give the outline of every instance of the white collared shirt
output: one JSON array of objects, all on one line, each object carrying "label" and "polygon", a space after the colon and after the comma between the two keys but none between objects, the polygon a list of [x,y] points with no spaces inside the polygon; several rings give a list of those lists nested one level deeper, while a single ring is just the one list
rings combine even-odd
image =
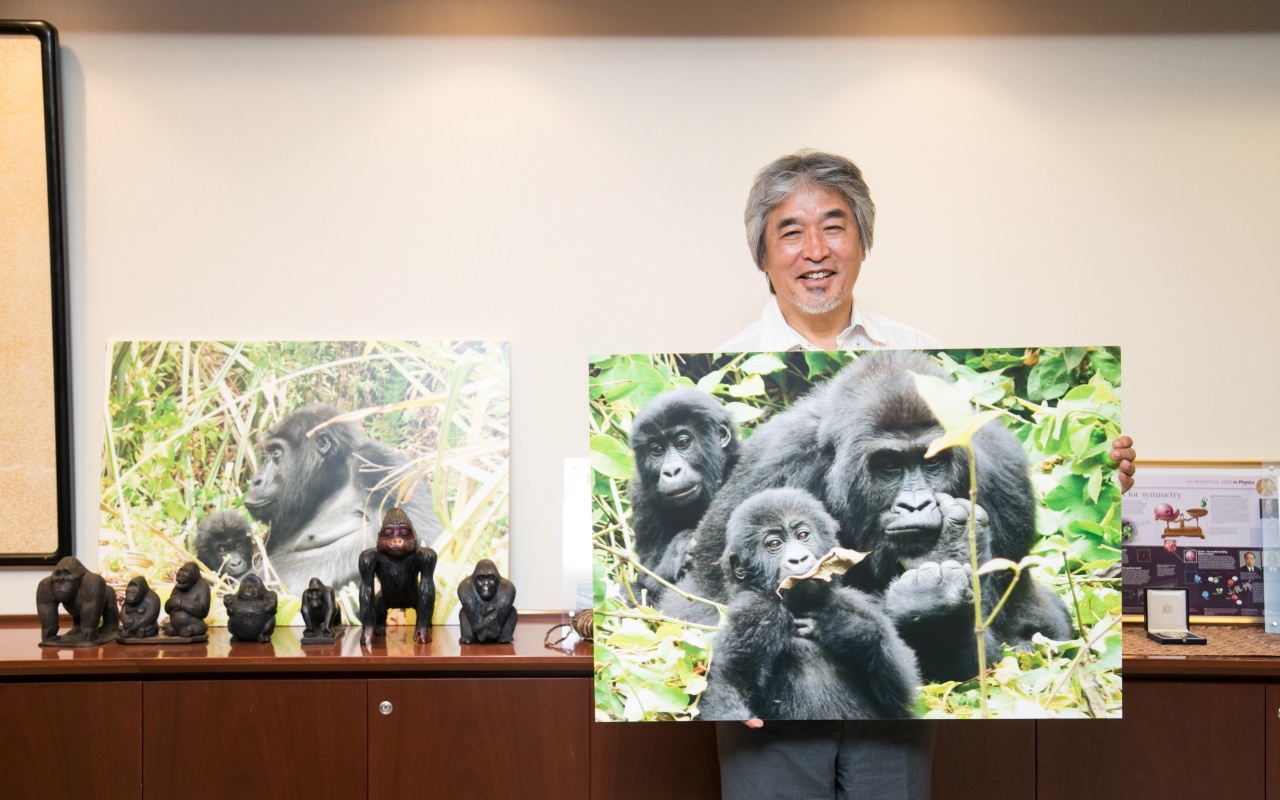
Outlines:
[{"label": "white collared shirt", "polygon": [[[936,348],[941,346],[938,340],[916,329],[883,316],[862,310],[855,300],[853,305],[850,325],[837,336],[837,349],[888,349],[892,348],[915,349]],[[827,349],[813,345],[787,323],[778,306],[776,297],[770,296],[759,319],[715,351],[724,353],[756,351],[771,352]]]}]

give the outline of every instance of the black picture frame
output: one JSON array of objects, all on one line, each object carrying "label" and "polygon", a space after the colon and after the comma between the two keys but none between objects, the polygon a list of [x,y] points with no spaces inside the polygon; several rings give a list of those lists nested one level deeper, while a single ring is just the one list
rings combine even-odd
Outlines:
[{"label": "black picture frame", "polygon": [[[33,36],[39,43],[43,101],[44,143],[48,210],[50,323],[52,328],[52,348],[48,355],[46,375],[52,376],[53,402],[47,413],[53,414],[57,516],[55,550],[27,552],[13,546],[15,541],[5,538],[6,531],[0,529],[0,566],[34,566],[54,564],[74,551],[74,515],[70,364],[66,262],[67,251],[62,120],[61,76],[57,30],[46,21],[0,20],[0,36]],[[9,447],[13,443],[0,441],[0,466],[6,465],[6,454],[30,446],[20,441],[17,448]],[[22,270],[22,264],[10,264],[11,269]]]}]

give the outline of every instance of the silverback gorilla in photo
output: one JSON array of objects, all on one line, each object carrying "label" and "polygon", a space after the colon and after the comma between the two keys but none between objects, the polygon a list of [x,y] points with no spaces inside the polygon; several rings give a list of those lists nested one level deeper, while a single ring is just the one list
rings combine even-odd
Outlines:
[{"label": "silverback gorilla in photo", "polygon": [[[338,588],[357,579],[357,560],[362,550],[374,543],[382,514],[395,504],[393,471],[409,463],[407,456],[367,436],[356,422],[340,422],[315,429],[342,412],[330,405],[310,405],[293,411],[269,430],[260,447],[260,463],[245,499],[245,507],[254,518],[270,524],[266,553],[284,585],[299,594],[315,576]],[[429,487],[421,486],[401,506],[415,521],[423,545],[432,543],[443,528],[432,509]]]},{"label": "silverback gorilla in photo", "polygon": [[726,550],[721,562],[730,599],[725,623],[715,635],[707,688],[700,702],[700,718],[713,720],[776,719],[890,719],[910,717],[919,682],[915,657],[896,632],[892,622],[868,595],[832,580],[807,579],[786,590],[778,591],[783,579],[809,572],[838,543],[836,522],[810,493],[790,487],[761,491],[738,506],[729,517]]},{"label": "silverback gorilla in photo", "polygon": [[[714,398],[698,389],[682,388],[655,397],[635,416],[630,439],[637,469],[629,487],[635,553],[641,564],[672,584],[679,576],[696,526],[737,460],[739,444],[729,412]],[[639,581],[649,591],[651,604],[660,596],[662,586],[645,574]]]},{"label": "silverback gorilla in photo", "polygon": [[[690,550],[690,570],[681,585],[695,595],[722,601],[729,596],[720,562],[726,548],[728,523],[736,507],[767,488],[786,486],[804,488],[818,498],[837,521],[841,546],[871,554],[845,575],[845,584],[877,596],[905,642],[915,651],[923,679],[932,682],[973,678],[977,671],[970,570],[964,538],[968,517],[968,463],[965,451],[952,448],[931,459],[923,458],[929,443],[943,431],[917,391],[910,372],[945,377],[924,355],[911,351],[870,352],[755,431],[743,449],[740,462],[701,522]],[[983,427],[974,438],[979,490],[976,514],[983,559],[996,556],[1017,561],[1027,554],[1035,536],[1035,506],[1027,459],[1016,437],[996,422]],[[998,642],[1026,647],[1036,631],[1055,639],[1069,638],[1073,629],[1064,603],[1033,580],[1020,580],[988,634],[988,652],[998,652]],[[715,609],[672,596],[663,605],[667,612],[694,621],[715,623]],[[1007,586],[1012,573],[1003,571],[983,576],[983,599],[989,613]]]}]

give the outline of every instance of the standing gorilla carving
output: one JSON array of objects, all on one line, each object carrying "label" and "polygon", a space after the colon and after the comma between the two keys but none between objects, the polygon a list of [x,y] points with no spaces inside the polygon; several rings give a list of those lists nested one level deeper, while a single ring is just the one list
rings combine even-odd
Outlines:
[{"label": "standing gorilla carving", "polygon": [[[867,354],[756,431],[745,447],[739,464],[703,519],[690,555],[694,567],[685,584],[692,593],[717,600],[728,595],[718,562],[725,549],[727,524],[735,508],[756,493],[775,486],[802,487],[816,496],[839,522],[841,545],[871,554],[845,576],[847,584],[882,597],[884,609],[917,656],[921,672],[928,681],[968,679],[976,674],[970,570],[962,534],[969,515],[968,492],[967,455],[954,449],[927,460],[923,454],[942,429],[917,392],[910,372],[942,377],[942,372],[921,354],[909,351],[886,351]],[[1028,553],[1035,532],[1035,507],[1027,460],[1016,438],[999,424],[983,427],[972,441],[978,460],[979,508],[975,509],[984,556],[1018,560]],[[989,648],[1001,641],[1025,647],[1037,630],[1050,638],[1069,638],[1072,626],[1065,606],[1048,590],[1031,580],[1021,580],[988,634]],[[667,612],[697,621],[714,622],[714,609],[672,597]],[[983,577],[983,597],[989,611],[1008,585],[1010,573],[1003,571]]]},{"label": "standing gorilla carving", "polygon": [[[395,504],[392,485],[378,487],[391,471],[408,463],[407,457],[392,448],[367,437],[357,423],[342,422],[315,429],[341,412],[329,405],[311,405],[293,411],[270,430],[260,447],[260,464],[245,499],[245,507],[256,519],[270,523],[267,553],[283,584],[300,594],[313,575],[336,587],[357,580],[357,558],[365,546],[374,541],[382,513]],[[422,488],[401,505],[423,527],[419,534],[424,544],[432,543],[442,528],[430,503],[430,493]]]},{"label": "standing gorilla carving", "polygon": [[716,634],[708,685],[700,703],[702,719],[878,719],[910,717],[919,682],[915,656],[899,637],[890,620],[864,592],[819,579],[804,580],[779,595],[777,591],[784,578],[805,573],[838,543],[836,522],[810,493],[790,487],[762,491],[739,505],[728,519],[728,546],[721,562],[731,599],[725,623]]},{"label": "standing gorilla carving", "polygon": [[[115,594],[100,575],[90,572],[76,557],[68,556],[60,560],[51,574],[40,581],[37,586],[36,599],[37,611],[41,627],[41,645],[87,646],[108,643],[116,638],[119,625],[119,612]],[[70,630],[59,636],[59,604],[70,615],[72,623]]]},{"label": "standing gorilla carving", "polygon": [[[637,471],[630,485],[631,525],[635,538],[635,551],[640,563],[671,583],[678,579],[696,526],[738,458],[739,443],[728,411],[710,395],[695,389],[683,388],[662,394],[645,406],[635,418],[631,438]],[[645,574],[640,581],[650,593],[651,602],[659,596],[662,586]]]},{"label": "standing gorilla carving", "polygon": [[250,536],[251,528],[247,520],[240,514],[230,511],[221,511],[207,517],[198,524],[195,541],[196,558],[209,570],[240,580],[254,568],[254,543]]}]

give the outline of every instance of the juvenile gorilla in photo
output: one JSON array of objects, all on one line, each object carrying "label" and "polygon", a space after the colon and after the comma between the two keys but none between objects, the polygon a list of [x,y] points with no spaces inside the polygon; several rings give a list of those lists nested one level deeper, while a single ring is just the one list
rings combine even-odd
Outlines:
[{"label": "juvenile gorilla in photo", "polygon": [[[927,460],[923,454],[942,429],[916,390],[911,373],[944,376],[924,355],[910,351],[869,352],[756,431],[743,450],[739,464],[700,524],[689,556],[693,566],[682,585],[693,594],[718,600],[729,595],[719,561],[725,552],[730,516],[739,505],[765,489],[781,486],[802,487],[818,498],[839,524],[840,545],[871,554],[844,577],[846,584],[878,596],[905,642],[915,650],[922,677],[931,682],[968,679],[977,674],[971,582],[964,530],[970,511],[976,515],[983,558],[1000,557],[1017,561],[1027,554],[1035,537],[1035,506],[1027,459],[1016,437],[996,422],[982,428],[972,442],[977,457],[978,509],[969,508],[967,454],[954,448]],[[988,633],[988,652],[998,652],[998,642],[1027,647],[1036,631],[1055,639],[1069,638],[1073,629],[1065,605],[1046,588],[1027,578],[1018,584]],[[673,597],[663,605],[670,614],[697,621],[715,623],[714,608]],[[1008,585],[1011,573],[1002,570],[982,578],[984,604],[989,612]]]},{"label": "juvenile gorilla in photo", "polygon": [[[312,405],[294,410],[270,430],[260,446],[260,463],[245,499],[245,507],[254,518],[270,524],[267,553],[283,584],[299,594],[312,576],[338,587],[357,579],[356,559],[378,528],[380,514],[393,504],[394,480],[385,481],[394,470],[408,464],[408,457],[392,448],[369,438],[357,423],[343,422],[318,427],[342,413],[330,405]],[[420,487],[402,506],[418,523],[423,543],[433,542],[442,528],[431,506],[429,487]]]},{"label": "juvenile gorilla in photo", "polygon": [[[630,524],[634,534],[634,549],[641,564],[673,584],[679,577],[696,526],[738,458],[739,443],[728,411],[710,395],[690,387],[660,394],[636,415],[630,439],[637,469],[629,487],[632,512]],[[661,594],[662,586],[645,574],[640,583],[648,590],[651,603]]]},{"label": "juvenile gorilla in photo", "polygon": [[782,488],[763,491],[735,508],[728,522],[727,548],[721,563],[730,599],[726,622],[715,635],[707,688],[700,701],[701,719],[889,719],[910,717],[919,682],[915,657],[875,602],[861,591],[818,579],[807,579],[778,594],[783,578],[806,573],[838,543],[836,522],[813,496],[800,489]]},{"label": "juvenile gorilla in photo", "polygon": [[250,537],[251,525],[242,515],[231,511],[221,511],[207,517],[198,524],[195,542],[196,556],[210,571],[240,580],[254,568],[254,543]]}]

